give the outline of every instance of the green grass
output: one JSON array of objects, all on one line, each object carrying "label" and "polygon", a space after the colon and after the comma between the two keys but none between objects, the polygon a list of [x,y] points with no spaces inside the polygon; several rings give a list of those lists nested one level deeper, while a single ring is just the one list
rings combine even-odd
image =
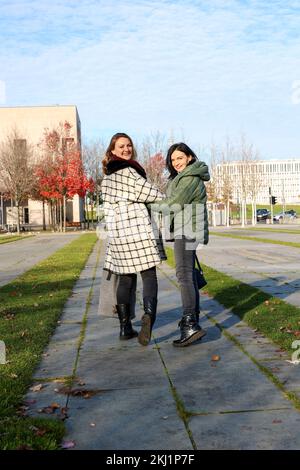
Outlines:
[{"label": "green grass", "polygon": [[[290,205],[286,205],[285,210],[292,210],[292,209],[296,211],[299,216],[300,212],[300,205],[296,205],[288,204]],[[277,204],[273,206],[273,216],[282,212],[282,205],[277,203]],[[246,207],[247,213],[247,218],[251,219],[252,213],[252,208],[251,204],[247,204],[247,209]],[[270,204],[259,204],[255,207],[258,209],[263,208],[265,208],[270,210]],[[231,212],[232,217],[235,218],[238,216],[238,210],[234,209]]]},{"label": "green grass", "polygon": [[296,234],[300,234],[300,230],[294,229],[296,230],[288,229],[282,229],[272,228],[275,226],[269,225],[268,228],[266,226],[262,225],[262,228],[258,227],[247,226],[245,227],[231,226],[231,229],[236,230],[240,230],[251,231],[255,232],[256,231],[260,232],[262,231],[272,233],[279,233]]},{"label": "green grass", "polygon": [[58,448],[62,433],[63,427],[61,422],[51,420],[51,424],[44,421],[41,425],[43,429],[47,426],[47,430],[43,436],[38,435],[36,420],[19,416],[17,412],[22,402],[23,397],[32,381],[32,375],[51,336],[54,331],[65,304],[97,240],[95,232],[83,235],[70,243],[10,283],[0,288],[0,340],[5,341],[8,364],[0,365],[0,449],[13,449],[25,444],[36,449],[43,449],[47,437],[47,446]]},{"label": "green grass", "polygon": [[210,234],[222,237],[226,237],[229,238],[246,240],[255,241],[263,243],[273,244],[280,245],[289,246],[293,247],[300,248],[300,243],[294,242],[289,242],[271,239],[262,238],[249,236],[238,235],[230,233],[224,233],[212,231],[210,231]]},{"label": "green grass", "polygon": [[[300,309],[266,293],[256,288],[234,279],[229,276],[211,268],[201,263],[205,277],[208,283],[205,290],[208,294],[225,307],[229,308],[250,326],[259,331],[283,349],[289,352],[293,352],[292,344],[295,340],[300,339]],[[175,267],[174,254],[172,248],[166,247],[166,250],[168,258],[167,262],[171,267]]]},{"label": "green grass", "polygon": [[14,235],[10,236],[4,235],[6,236],[0,236],[0,244],[4,244],[20,240],[22,240],[33,237],[35,235]]}]

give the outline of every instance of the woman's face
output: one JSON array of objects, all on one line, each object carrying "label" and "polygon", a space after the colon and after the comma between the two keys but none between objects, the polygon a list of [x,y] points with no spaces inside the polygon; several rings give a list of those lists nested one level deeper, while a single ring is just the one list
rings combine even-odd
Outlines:
[{"label": "woman's face", "polygon": [[128,160],[132,158],[133,148],[131,143],[129,139],[127,138],[121,137],[115,142],[115,146],[113,150],[112,149],[112,154],[118,157],[123,159]]},{"label": "woman's face", "polygon": [[171,158],[171,162],[174,169],[179,173],[183,171],[191,160],[192,158],[191,156],[187,156],[184,152],[177,150],[176,150],[172,153]]}]

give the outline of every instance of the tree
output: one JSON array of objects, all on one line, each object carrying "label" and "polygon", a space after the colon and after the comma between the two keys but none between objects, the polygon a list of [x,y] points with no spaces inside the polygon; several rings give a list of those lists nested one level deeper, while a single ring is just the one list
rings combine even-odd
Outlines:
[{"label": "tree", "polygon": [[1,144],[0,151],[0,176],[6,192],[9,197],[15,202],[16,208],[17,232],[20,233],[20,207],[21,203],[28,199],[29,196],[35,183],[35,177],[33,169],[34,165],[34,154],[33,147],[23,136],[17,128],[13,128],[8,134],[5,141]]},{"label": "tree", "polygon": [[63,123],[59,123],[59,127],[50,131],[45,128],[44,137],[39,146],[41,150],[42,156],[40,164],[36,167],[36,173],[38,177],[38,182],[37,186],[40,197],[49,201],[51,209],[51,217],[53,226],[59,226],[59,229],[65,231],[66,227],[66,203],[68,198],[72,198],[76,194],[83,198],[87,192],[94,184],[92,180],[86,177],[81,157],[81,153],[80,149],[71,133],[72,126],[66,121]]},{"label": "tree", "polygon": [[[101,183],[103,178],[102,171],[102,160],[104,156],[105,150],[104,144],[101,140],[97,140],[99,141],[89,142],[83,146],[83,162],[86,174],[90,181],[92,180],[94,184],[90,188],[86,195],[91,205],[92,215],[93,213],[94,203],[96,208],[97,219],[98,221],[101,189]],[[92,224],[93,222],[93,216],[92,218]],[[88,219],[88,225],[89,223],[89,217]]]},{"label": "tree", "polygon": [[165,163],[165,159],[161,152],[160,152],[148,158],[144,164],[144,168],[146,172],[148,181],[158,188],[163,194],[166,188],[167,182],[167,175]]},{"label": "tree", "polygon": [[210,180],[206,184],[207,197],[209,205],[211,205],[212,224],[215,228],[216,225],[216,206],[219,201],[220,203],[220,183],[219,170],[217,164],[219,157],[219,152],[217,146],[212,142],[210,150],[210,163],[209,167],[210,173]]}]

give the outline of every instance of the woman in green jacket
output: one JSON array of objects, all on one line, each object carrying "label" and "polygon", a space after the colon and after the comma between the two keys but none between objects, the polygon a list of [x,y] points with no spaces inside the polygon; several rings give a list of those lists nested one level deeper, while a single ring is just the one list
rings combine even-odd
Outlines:
[{"label": "woman in green jacket", "polygon": [[209,181],[210,177],[207,165],[203,162],[199,162],[194,152],[184,143],[176,143],[171,146],[167,153],[166,164],[170,174],[167,189],[167,198],[151,205],[151,210],[157,211],[169,216],[171,237],[174,241],[174,252],[176,267],[176,275],[180,286],[182,302],[182,318],[179,324],[181,333],[180,338],[172,342],[175,347],[187,346],[203,337],[206,333],[199,325],[199,292],[196,281],[195,264],[196,249],[199,244],[204,245],[208,243],[208,224],[206,203],[207,199],[204,181]]}]

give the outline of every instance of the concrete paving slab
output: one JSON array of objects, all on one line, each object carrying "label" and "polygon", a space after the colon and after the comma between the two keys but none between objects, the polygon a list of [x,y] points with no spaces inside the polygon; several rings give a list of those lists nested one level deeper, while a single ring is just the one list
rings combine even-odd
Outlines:
[{"label": "concrete paving slab", "polygon": [[10,282],[18,276],[32,267],[37,263],[45,259],[56,251],[80,236],[83,232],[76,232],[72,233],[57,233],[37,234],[33,237],[23,240],[6,244],[0,245],[0,264],[1,268],[0,277],[0,286],[4,285]]},{"label": "concrete paving slab", "polygon": [[182,421],[178,415],[167,383],[154,386],[148,387],[146,394],[144,389],[113,391],[96,396],[88,400],[71,397],[69,404],[70,419],[66,422],[68,439],[74,440],[76,444],[76,449],[104,449],[108,450],[113,449],[123,450],[180,449],[193,450],[192,445]]},{"label": "concrete paving slab", "polygon": [[299,431],[300,421],[300,413],[293,410],[275,410],[277,411],[224,414],[219,414],[204,416],[195,416],[190,418],[189,425],[197,446],[199,450],[295,450],[300,448],[300,435]]},{"label": "concrete paving slab", "polygon": [[[204,249],[198,250],[198,256],[201,261],[211,267],[227,274],[238,280],[255,286],[267,293],[278,297],[298,307],[300,306],[300,292],[299,288],[300,278],[300,249],[294,247],[264,243],[252,241],[220,237],[211,235],[210,242]],[[287,241],[288,234],[277,234],[282,241]],[[228,233],[236,233],[233,230]],[[298,233],[298,242],[300,237]]]},{"label": "concrete paving slab", "polygon": [[46,378],[53,377],[68,376],[72,375],[77,355],[78,346],[77,341],[74,340],[69,342],[51,342],[44,352],[43,358],[41,362],[37,368],[34,374],[34,378]]}]

